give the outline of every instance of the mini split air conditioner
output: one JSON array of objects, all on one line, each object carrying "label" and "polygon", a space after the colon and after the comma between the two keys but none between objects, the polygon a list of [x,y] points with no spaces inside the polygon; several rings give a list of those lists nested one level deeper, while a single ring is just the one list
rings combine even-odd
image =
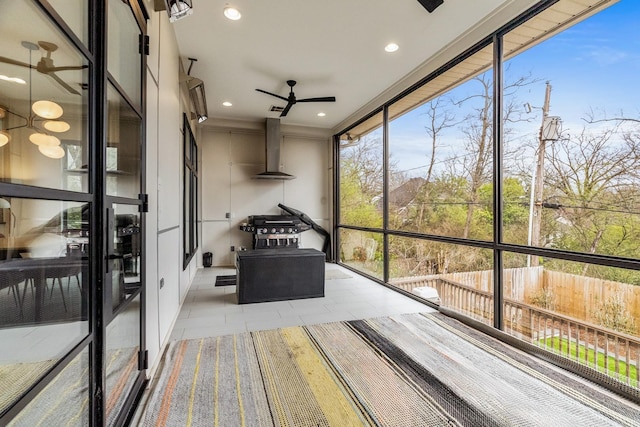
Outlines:
[{"label": "mini split air conditioner", "polygon": [[180,68],[180,82],[185,83],[188,90],[189,95],[193,108],[191,115],[191,119],[197,119],[198,123],[204,122],[208,117],[208,111],[206,99],[204,83],[201,79],[191,76],[191,71],[193,64],[198,60],[195,58],[188,58],[190,64],[186,73],[183,70],[182,65]]},{"label": "mini split air conditioner", "polygon": [[195,115],[199,124],[203,122],[208,119],[208,113],[205,93],[204,84],[202,80],[197,78],[191,77],[187,82],[188,87],[189,91],[190,97],[193,103],[195,111]]}]

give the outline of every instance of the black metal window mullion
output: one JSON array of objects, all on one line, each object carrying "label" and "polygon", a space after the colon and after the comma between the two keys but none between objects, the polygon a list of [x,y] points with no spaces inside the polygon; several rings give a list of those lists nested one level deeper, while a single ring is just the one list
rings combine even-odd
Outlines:
[{"label": "black metal window mullion", "polygon": [[90,7],[93,24],[90,33],[91,50],[94,54],[94,63],[90,70],[90,143],[89,156],[90,167],[89,185],[95,201],[91,214],[92,251],[90,257],[91,278],[95,285],[91,287],[90,296],[92,312],[90,325],[94,340],[91,346],[90,371],[90,396],[91,400],[89,418],[90,425],[98,427],[105,425],[106,419],[104,411],[106,376],[105,362],[106,358],[106,313],[104,304],[106,268],[105,258],[107,237],[104,232],[107,228],[106,197],[106,171],[104,166],[106,159],[106,138],[107,128],[106,121],[107,75],[106,71],[107,63],[106,57],[107,47],[107,4],[101,1],[93,0]]},{"label": "black metal window mullion", "polygon": [[389,280],[389,234],[388,236],[389,215],[389,141],[388,104],[384,106],[382,111],[383,133],[383,228],[383,280],[386,284]]},{"label": "black metal window mullion", "polygon": [[343,262],[340,258],[340,232],[339,224],[341,223],[340,212],[340,164],[340,154],[339,149],[340,141],[338,135],[334,135],[332,148],[333,162],[334,167],[333,170],[333,247],[334,261],[339,262]]},{"label": "black metal window mullion", "polygon": [[496,242],[500,243],[503,239],[503,188],[502,184],[503,172],[503,113],[502,109],[503,103],[503,37],[494,34],[493,41],[493,137],[493,212],[494,256],[493,269],[493,279],[494,309],[493,326],[498,329],[503,329],[504,323],[504,311],[503,272],[503,252],[497,247]]}]

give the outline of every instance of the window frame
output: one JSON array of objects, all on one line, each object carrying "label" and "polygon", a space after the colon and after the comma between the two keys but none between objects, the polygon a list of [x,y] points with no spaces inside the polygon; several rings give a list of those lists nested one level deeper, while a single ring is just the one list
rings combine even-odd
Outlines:
[{"label": "window frame", "polygon": [[198,150],[197,143],[192,131],[189,119],[186,114],[183,114],[183,122],[184,126],[183,139],[183,158],[184,168],[183,191],[183,270],[187,268],[189,264],[199,247],[199,242],[197,230],[198,214],[197,210],[198,202],[198,179],[197,156]]}]

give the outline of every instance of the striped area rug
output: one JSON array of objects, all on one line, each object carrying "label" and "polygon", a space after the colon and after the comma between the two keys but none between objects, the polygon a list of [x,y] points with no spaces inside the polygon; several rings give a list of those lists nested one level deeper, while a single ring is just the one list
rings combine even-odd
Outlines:
[{"label": "striped area rug", "polygon": [[640,426],[640,407],[630,402],[613,397],[600,389],[507,346],[439,313],[431,314],[414,314],[247,333],[214,338],[173,342],[168,350],[165,364],[140,419],[141,426],[389,426],[394,427],[409,426]]}]

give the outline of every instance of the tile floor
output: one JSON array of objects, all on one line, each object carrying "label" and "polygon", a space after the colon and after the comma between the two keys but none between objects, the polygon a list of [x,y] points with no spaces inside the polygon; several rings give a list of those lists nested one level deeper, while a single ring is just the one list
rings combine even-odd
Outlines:
[{"label": "tile floor", "polygon": [[172,332],[170,339],[175,340],[219,336],[243,332],[338,321],[359,319],[414,312],[429,312],[434,310],[419,302],[378,284],[336,264],[325,264],[325,296],[321,298],[314,298],[240,305],[236,303],[235,286],[215,286],[216,275],[230,275],[236,273],[233,268],[214,268],[199,269],[188,293]]}]

